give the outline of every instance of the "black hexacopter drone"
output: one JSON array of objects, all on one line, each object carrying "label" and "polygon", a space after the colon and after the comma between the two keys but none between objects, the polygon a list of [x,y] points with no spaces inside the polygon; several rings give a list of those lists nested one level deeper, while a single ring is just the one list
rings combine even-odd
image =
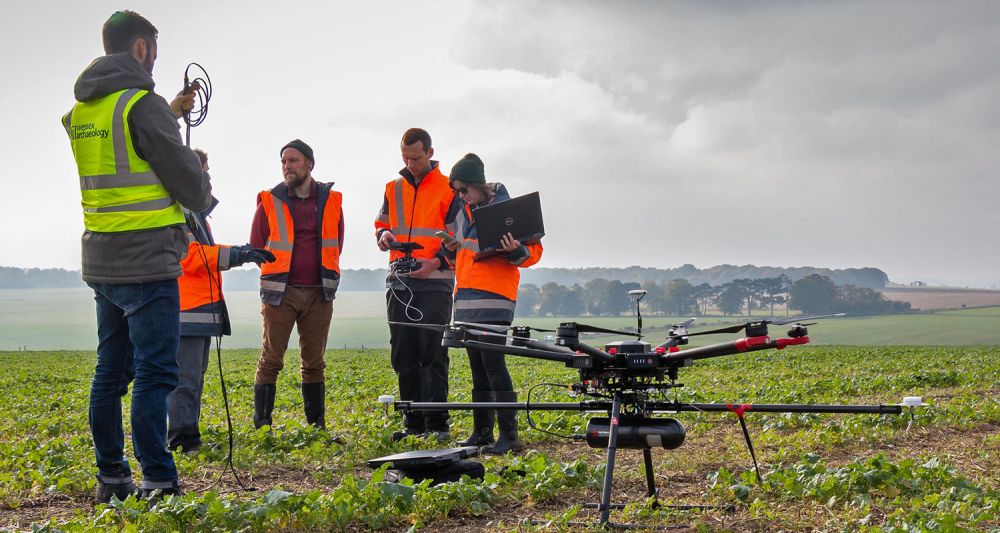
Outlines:
[{"label": "black hexacopter drone", "polygon": [[[596,506],[600,513],[599,526],[616,526],[609,521],[610,510],[623,505],[610,503],[616,452],[619,448],[642,450],[648,497],[657,496],[653,473],[651,448],[675,449],[684,442],[685,429],[677,419],[651,417],[658,413],[701,412],[733,412],[738,418],[759,478],[760,474],[744,416],[746,412],[779,413],[831,413],[900,415],[905,407],[922,406],[920,397],[907,397],[902,404],[859,405],[841,404],[767,404],[695,403],[662,399],[662,392],[684,386],[677,382],[679,368],[691,366],[695,360],[807,344],[809,340],[806,321],[844,315],[839,314],[772,320],[758,320],[727,327],[690,333],[686,330],[694,318],[672,326],[664,343],[654,347],[641,340],[642,320],[637,307],[646,291],[638,290],[629,292],[636,304],[638,327],[636,332],[620,331],[571,322],[561,323],[555,331],[554,344],[530,338],[530,331],[553,332],[528,326],[504,326],[463,322],[444,325],[412,323],[392,323],[444,332],[442,345],[452,348],[469,348],[559,362],[579,371],[579,382],[568,388],[590,399],[577,402],[531,402],[529,393],[527,402],[430,402],[396,401],[390,396],[380,397],[380,402],[393,405],[396,411],[511,409],[528,411],[528,424],[536,430],[529,411],[603,411],[608,415],[589,419],[585,434],[574,436],[594,448],[607,448],[607,459],[601,502]],[[681,350],[691,336],[745,332],[741,339]],[[601,333],[634,337],[637,339],[607,343],[603,350],[581,342],[580,333]],[[771,339],[767,326],[792,324],[786,337]],[[503,337],[509,344],[482,342],[481,337]]]}]

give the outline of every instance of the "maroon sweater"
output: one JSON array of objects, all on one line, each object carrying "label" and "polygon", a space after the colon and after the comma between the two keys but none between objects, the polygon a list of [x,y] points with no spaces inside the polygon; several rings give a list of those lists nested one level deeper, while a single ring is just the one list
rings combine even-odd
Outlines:
[{"label": "maroon sweater", "polygon": [[[294,235],[294,243],[291,260],[288,285],[315,287],[321,286],[320,268],[321,264],[319,241],[321,232],[318,223],[317,187],[315,181],[307,198],[289,197],[288,205],[291,213]],[[269,238],[269,227],[266,214],[262,206],[258,206],[254,216],[251,230],[250,243],[253,248],[263,248]],[[344,229],[343,212],[341,208],[339,230],[339,240],[342,248],[344,240]]]}]

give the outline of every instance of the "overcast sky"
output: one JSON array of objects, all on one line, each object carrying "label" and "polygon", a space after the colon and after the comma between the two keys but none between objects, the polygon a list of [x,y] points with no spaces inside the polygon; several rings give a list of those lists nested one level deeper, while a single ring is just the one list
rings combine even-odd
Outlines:
[{"label": "overcast sky", "polygon": [[101,50],[100,27],[114,10],[128,6],[150,19],[161,33],[154,75],[158,92],[169,97],[179,91],[186,63],[204,64],[215,86],[208,119],[192,133],[192,143],[209,151],[215,194],[221,201],[212,222],[218,242],[246,243],[257,192],[280,182],[279,147],[300,137],[316,150],[315,176],[344,192],[347,235],[342,268],[375,268],[387,260],[374,244],[372,222],[385,187],[401,167],[399,135],[411,125],[428,129],[445,172],[469,150],[484,158],[488,179],[505,182],[514,195],[540,190],[547,232],[542,266],[560,267],[748,264],[842,268],[871,266],[884,269],[893,281],[923,281],[1000,288],[1000,2],[979,2],[694,2],[493,2],[63,2],[14,0],[0,6],[0,66],[6,125],[0,129],[4,190],[0,218],[6,234],[2,266],[79,268],[81,217],[75,165],[59,117],[71,108],[74,78]]}]

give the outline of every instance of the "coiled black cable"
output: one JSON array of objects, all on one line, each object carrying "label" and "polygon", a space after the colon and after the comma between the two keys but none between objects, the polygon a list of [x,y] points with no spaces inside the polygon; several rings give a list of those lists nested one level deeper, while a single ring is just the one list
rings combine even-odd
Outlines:
[{"label": "coiled black cable", "polygon": [[[185,144],[190,148],[190,136],[191,128],[201,125],[208,116],[209,103],[212,96],[212,86],[210,77],[200,64],[192,62],[186,68],[184,74],[184,94],[195,94],[193,108],[182,113],[186,128]],[[196,69],[195,74],[200,74],[191,79],[192,67]]]}]

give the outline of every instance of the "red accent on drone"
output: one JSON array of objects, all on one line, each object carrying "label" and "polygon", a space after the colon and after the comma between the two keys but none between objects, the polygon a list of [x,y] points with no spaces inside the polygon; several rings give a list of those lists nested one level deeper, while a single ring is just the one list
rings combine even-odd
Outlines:
[{"label": "red accent on drone", "polygon": [[618,352],[617,348],[613,347],[609,349],[608,352],[611,355],[616,355]]},{"label": "red accent on drone", "polygon": [[739,352],[744,352],[753,347],[766,344],[770,341],[769,336],[758,336],[754,337],[748,337],[735,341],[735,347]]},{"label": "red accent on drone", "polygon": [[668,350],[664,347],[660,346],[661,347],[656,347],[655,352],[656,354],[660,355],[664,355],[667,351]]},{"label": "red accent on drone", "polygon": [[780,338],[776,340],[776,348],[779,350],[783,349],[787,346],[794,345],[802,345],[807,344],[811,341],[807,335],[802,337],[794,338]]},{"label": "red accent on drone", "polygon": [[740,418],[744,418],[744,413],[752,410],[752,404],[741,404],[737,406],[731,403],[727,403],[727,409],[735,414]]},{"label": "red accent on drone", "polygon": [[669,352],[674,353],[680,351],[680,348],[677,346],[673,346],[669,347]]}]

